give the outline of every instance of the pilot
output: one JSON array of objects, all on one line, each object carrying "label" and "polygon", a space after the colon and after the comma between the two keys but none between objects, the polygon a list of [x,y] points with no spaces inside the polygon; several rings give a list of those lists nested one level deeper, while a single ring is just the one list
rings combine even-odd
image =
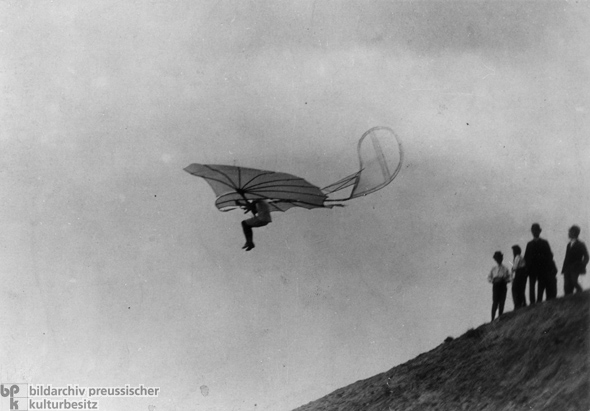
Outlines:
[{"label": "pilot", "polygon": [[254,212],[254,217],[241,221],[243,231],[246,239],[246,242],[242,248],[249,251],[255,247],[253,240],[253,227],[262,227],[267,225],[272,222],[269,204],[264,200],[258,199],[250,203],[246,206],[247,210]]}]

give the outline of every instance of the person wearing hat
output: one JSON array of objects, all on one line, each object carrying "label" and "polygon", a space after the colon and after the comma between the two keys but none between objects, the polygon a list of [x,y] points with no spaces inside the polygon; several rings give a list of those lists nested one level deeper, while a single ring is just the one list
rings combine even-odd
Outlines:
[{"label": "person wearing hat", "polygon": [[562,269],[562,273],[564,277],[564,291],[565,295],[572,294],[574,291],[579,292],[584,291],[578,281],[579,274],[586,274],[586,266],[589,260],[589,255],[585,244],[578,239],[581,229],[574,224],[569,230],[568,234],[570,241],[567,246],[565,257]]},{"label": "person wearing hat", "polygon": [[[547,291],[547,299],[555,298],[557,291],[553,255],[548,241],[540,237],[542,229],[538,223],[534,223],[531,227],[531,231],[533,238],[527,245],[524,257],[526,264],[529,283],[529,289],[530,305],[542,301],[544,292]],[[537,295],[535,299],[535,284],[538,282]]]},{"label": "person wearing hat", "polygon": [[510,271],[502,263],[503,259],[503,255],[500,251],[496,251],[492,257],[496,261],[497,265],[493,267],[488,276],[488,280],[493,286],[493,300],[491,316],[493,321],[495,319],[496,311],[498,311],[498,317],[503,314],[507,291],[507,283],[511,281]]},{"label": "person wearing hat", "polygon": [[526,299],[525,295],[527,278],[526,267],[525,261],[521,254],[522,251],[519,245],[514,245],[512,248],[514,257],[512,267],[512,276],[513,280],[512,285],[512,295],[515,309],[526,307]]}]

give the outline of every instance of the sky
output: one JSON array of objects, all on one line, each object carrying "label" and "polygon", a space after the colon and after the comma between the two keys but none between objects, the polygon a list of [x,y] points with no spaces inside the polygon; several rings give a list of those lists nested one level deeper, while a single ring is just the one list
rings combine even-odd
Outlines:
[{"label": "sky", "polygon": [[[158,398],[101,398],[100,409],[197,410],[290,410],[353,382],[381,373],[490,320],[491,288],[486,279],[497,249],[510,261],[512,245],[527,246],[531,224],[538,221],[561,267],[570,225],[580,225],[582,241],[589,238],[590,6],[587,2],[296,1],[37,1],[0,1],[0,192],[0,321],[0,381],[59,386],[118,387],[127,384],[161,387]],[[226,164],[288,172],[323,187],[358,170],[356,145],[362,133],[374,126],[390,126],[401,139],[406,160],[398,177],[383,190],[349,202],[345,208],[288,211],[273,215],[273,224],[255,231],[256,249],[242,251],[241,212],[220,213],[214,206],[215,196],[206,182],[182,171],[190,163]]]}]

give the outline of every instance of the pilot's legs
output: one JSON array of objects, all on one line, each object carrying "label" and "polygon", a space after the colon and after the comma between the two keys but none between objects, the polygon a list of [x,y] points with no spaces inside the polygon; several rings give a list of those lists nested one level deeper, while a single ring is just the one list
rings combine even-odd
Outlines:
[{"label": "pilot's legs", "polygon": [[245,220],[241,222],[242,226],[242,227],[246,242],[242,248],[247,250],[248,251],[255,247],[254,243],[253,242],[253,232],[252,227],[248,224],[247,220]]}]

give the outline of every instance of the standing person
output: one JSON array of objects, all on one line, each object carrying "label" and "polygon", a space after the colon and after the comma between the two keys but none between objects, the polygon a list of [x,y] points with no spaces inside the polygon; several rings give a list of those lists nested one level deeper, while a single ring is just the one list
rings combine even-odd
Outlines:
[{"label": "standing person", "polygon": [[522,250],[517,244],[512,247],[514,257],[513,261],[512,270],[513,283],[512,284],[512,295],[515,309],[526,307],[526,300],[525,293],[526,289],[527,275],[525,261],[521,254]]},{"label": "standing person", "polygon": [[249,251],[255,247],[253,240],[253,234],[252,227],[262,227],[272,222],[270,211],[270,207],[266,201],[262,200],[254,200],[253,202],[245,205],[244,208],[254,213],[254,217],[242,221],[242,226],[246,242],[242,248]]},{"label": "standing person", "polygon": [[497,265],[493,267],[488,276],[488,280],[493,286],[493,301],[491,314],[492,322],[495,318],[496,310],[498,310],[498,317],[503,314],[504,307],[507,291],[507,284],[511,279],[510,271],[502,263],[503,259],[503,255],[500,251],[494,252],[493,259],[496,261]]},{"label": "standing person", "polygon": [[574,224],[569,230],[568,234],[570,241],[567,245],[566,249],[566,253],[563,265],[562,272],[564,276],[564,293],[567,295],[571,294],[575,291],[578,292],[582,292],[582,288],[578,282],[579,274],[586,274],[586,266],[589,260],[589,255],[585,244],[578,239],[581,229]]},{"label": "standing person", "polygon": [[[526,264],[528,280],[529,280],[529,289],[530,305],[542,301],[544,291],[549,286],[548,291],[548,295],[554,296],[552,290],[553,284],[550,280],[552,276],[551,273],[554,265],[552,252],[549,244],[547,240],[539,237],[542,230],[538,223],[534,223],[531,227],[531,232],[533,236],[533,240],[529,241],[527,245],[524,257]],[[535,285],[538,280],[538,290],[537,297],[535,300]]]},{"label": "standing person", "polygon": [[558,272],[558,270],[554,260],[552,259],[550,263],[550,270],[546,273],[546,277],[544,282],[546,293],[546,299],[548,300],[556,298],[557,294],[557,280],[556,276]]}]

